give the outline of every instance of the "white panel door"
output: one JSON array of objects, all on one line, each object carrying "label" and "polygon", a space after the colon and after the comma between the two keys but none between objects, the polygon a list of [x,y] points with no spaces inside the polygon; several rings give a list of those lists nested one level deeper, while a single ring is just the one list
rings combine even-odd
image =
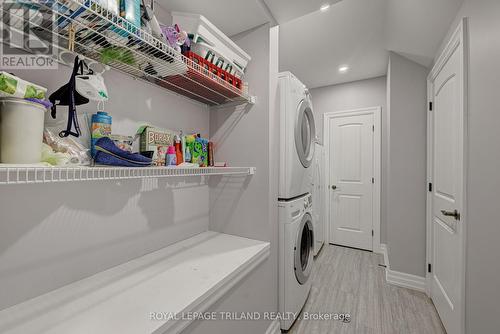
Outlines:
[{"label": "white panel door", "polygon": [[430,113],[431,123],[431,168],[433,188],[431,195],[431,236],[432,250],[430,282],[431,296],[448,334],[458,334],[462,333],[463,312],[462,307],[464,297],[462,291],[464,264],[464,247],[463,238],[464,228],[460,215],[463,208],[464,172],[464,94],[463,50],[460,37],[456,36],[459,45],[447,53],[445,62],[440,65],[438,70],[433,71],[432,89],[433,109]]},{"label": "white panel door", "polygon": [[371,113],[362,115],[338,117],[330,119],[329,168],[330,206],[330,242],[340,245],[369,250],[373,250],[373,193],[374,139],[373,126],[375,116]]}]

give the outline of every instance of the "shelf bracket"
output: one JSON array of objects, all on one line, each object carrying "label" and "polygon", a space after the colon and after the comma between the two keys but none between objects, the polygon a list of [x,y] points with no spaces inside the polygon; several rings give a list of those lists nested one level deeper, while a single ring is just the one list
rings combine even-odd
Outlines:
[{"label": "shelf bracket", "polygon": [[209,108],[218,110],[219,109],[224,109],[231,108],[239,106],[245,106],[245,109],[248,111],[252,106],[256,104],[257,97],[255,96],[250,96],[248,100],[237,101],[233,101],[218,105],[217,105],[212,106]]}]

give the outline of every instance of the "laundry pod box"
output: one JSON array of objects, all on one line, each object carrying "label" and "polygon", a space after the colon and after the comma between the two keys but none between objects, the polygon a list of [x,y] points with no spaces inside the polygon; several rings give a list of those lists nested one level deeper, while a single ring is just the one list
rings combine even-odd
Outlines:
[{"label": "laundry pod box", "polygon": [[0,98],[0,162],[11,164],[24,164],[39,163],[41,160],[43,138],[44,120],[46,109],[43,105],[22,99],[12,98]]}]

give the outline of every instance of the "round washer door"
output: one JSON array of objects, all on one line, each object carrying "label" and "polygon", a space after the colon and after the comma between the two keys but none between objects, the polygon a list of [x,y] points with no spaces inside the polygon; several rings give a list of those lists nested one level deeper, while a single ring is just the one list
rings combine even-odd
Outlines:
[{"label": "round washer door", "polygon": [[306,283],[310,276],[313,264],[313,259],[314,237],[312,219],[310,214],[306,212],[301,222],[298,230],[294,253],[294,265],[295,275],[299,283],[302,285]]},{"label": "round washer door", "polygon": [[316,133],[314,118],[311,104],[308,99],[303,99],[300,103],[298,107],[297,119],[295,129],[295,144],[298,156],[303,166],[306,168],[310,167],[313,161],[314,153],[314,144]]}]

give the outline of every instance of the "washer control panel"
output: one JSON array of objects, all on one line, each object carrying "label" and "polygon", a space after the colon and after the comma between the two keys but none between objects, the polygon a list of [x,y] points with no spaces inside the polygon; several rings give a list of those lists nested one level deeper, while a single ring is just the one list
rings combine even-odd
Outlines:
[{"label": "washer control panel", "polygon": [[304,209],[308,209],[308,208],[312,207],[312,195],[308,195],[304,200]]}]

